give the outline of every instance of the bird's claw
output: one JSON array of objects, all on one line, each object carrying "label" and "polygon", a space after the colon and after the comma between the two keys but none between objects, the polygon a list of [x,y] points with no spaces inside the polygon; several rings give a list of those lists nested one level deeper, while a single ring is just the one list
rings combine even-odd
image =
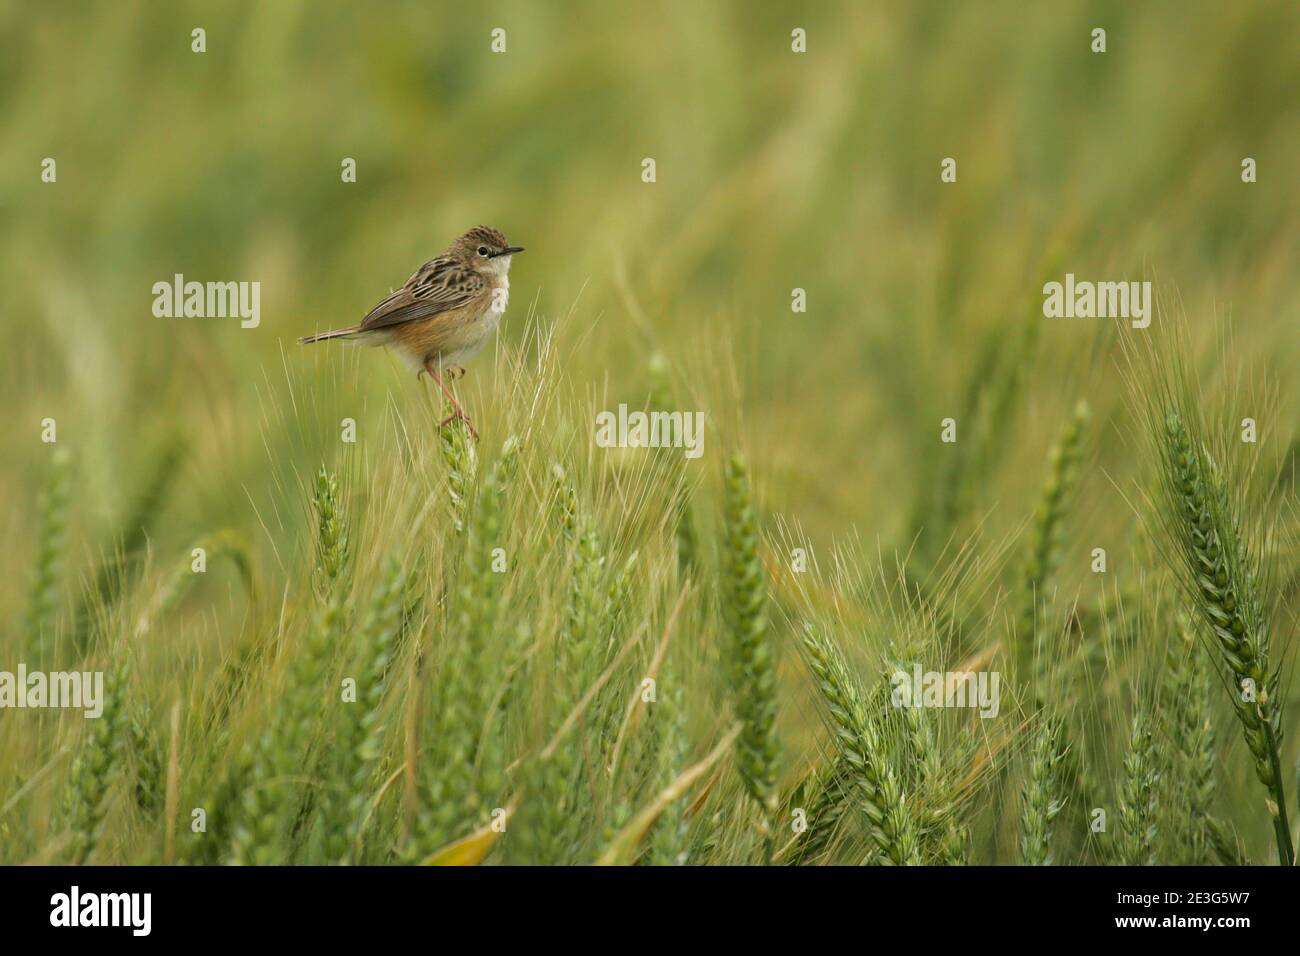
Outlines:
[{"label": "bird's claw", "polygon": [[440,429],[455,421],[461,421],[475,441],[479,441],[479,435],[468,417],[461,412],[458,411],[442,420],[439,424]]}]

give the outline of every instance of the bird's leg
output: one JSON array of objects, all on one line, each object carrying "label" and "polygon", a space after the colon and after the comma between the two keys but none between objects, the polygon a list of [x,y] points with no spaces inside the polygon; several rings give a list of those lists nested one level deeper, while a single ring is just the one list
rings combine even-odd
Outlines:
[{"label": "bird's leg", "polygon": [[451,391],[433,368],[431,361],[426,361],[424,369],[437,384],[451,404],[454,412],[440,423],[440,428],[455,420],[462,421],[476,441],[479,437],[469,418]]}]

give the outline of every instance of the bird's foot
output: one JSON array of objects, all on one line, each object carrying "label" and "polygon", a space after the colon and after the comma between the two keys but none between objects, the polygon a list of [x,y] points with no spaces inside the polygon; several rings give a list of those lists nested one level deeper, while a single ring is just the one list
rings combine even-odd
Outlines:
[{"label": "bird's foot", "polygon": [[468,416],[461,409],[457,408],[453,413],[440,422],[439,427],[440,429],[446,426],[450,423],[458,421],[463,424],[475,441],[479,441],[479,436]]},{"label": "bird's foot", "polygon": [[[458,365],[451,365],[442,369],[442,375],[445,380],[450,381],[454,381],[464,376],[466,369]],[[421,368],[417,373],[417,382],[427,373],[427,368]]]}]

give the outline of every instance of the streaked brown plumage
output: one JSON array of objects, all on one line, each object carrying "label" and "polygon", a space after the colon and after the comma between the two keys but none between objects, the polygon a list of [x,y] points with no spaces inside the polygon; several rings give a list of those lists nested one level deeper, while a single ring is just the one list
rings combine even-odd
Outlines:
[{"label": "streaked brown plumage", "polygon": [[447,396],[456,412],[447,421],[460,418],[476,436],[472,425],[439,373],[462,371],[461,364],[479,351],[497,327],[508,298],[510,257],[524,248],[510,245],[499,230],[479,225],[454,241],[441,255],[423,264],[400,288],[378,303],[357,326],[320,333],[298,339],[304,344],[333,339],[355,340],[363,344],[387,346],[421,373],[427,372]]}]

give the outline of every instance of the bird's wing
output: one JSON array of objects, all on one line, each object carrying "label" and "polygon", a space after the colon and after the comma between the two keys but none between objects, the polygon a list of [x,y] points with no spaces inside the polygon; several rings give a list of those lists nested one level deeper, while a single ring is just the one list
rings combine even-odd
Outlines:
[{"label": "bird's wing", "polygon": [[411,276],[403,286],[380,302],[368,313],[359,326],[359,331],[372,331],[417,319],[428,318],[466,306],[483,293],[487,284],[485,280],[449,257],[438,257],[426,263]]}]

